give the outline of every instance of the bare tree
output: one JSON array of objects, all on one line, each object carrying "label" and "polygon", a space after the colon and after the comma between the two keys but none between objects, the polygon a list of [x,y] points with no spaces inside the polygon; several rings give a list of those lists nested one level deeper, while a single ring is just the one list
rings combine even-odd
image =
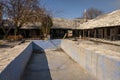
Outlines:
[{"label": "bare tree", "polygon": [[102,14],[103,14],[103,11],[100,10],[95,8],[90,8],[86,10],[83,14],[83,18],[92,19],[93,19]]},{"label": "bare tree", "polygon": [[38,1],[39,0],[5,0],[5,4],[6,2],[5,6],[6,14],[8,18],[13,20],[15,27],[16,25],[16,30],[22,27],[22,25],[32,19],[29,18],[32,18],[34,12],[37,6],[38,7],[39,6]]},{"label": "bare tree", "polygon": [[48,35],[50,34],[50,28],[51,28],[53,24],[52,19],[50,15],[45,15],[42,20],[42,31],[44,35],[45,39],[47,36]]},{"label": "bare tree", "polygon": [[2,9],[3,11],[2,3],[0,3],[0,23],[2,20]]},{"label": "bare tree", "polygon": [[6,19],[7,20],[3,20],[4,10],[4,4],[2,0],[0,2],[0,28],[4,34],[4,39],[6,39],[6,38],[13,26],[12,22],[11,22]]},{"label": "bare tree", "polygon": [[12,22],[11,22],[7,20],[2,20],[1,23],[0,27],[2,30],[4,34],[4,39],[6,39],[10,31],[13,27],[13,26]]},{"label": "bare tree", "polygon": [[47,12],[45,8],[41,7],[39,3],[40,3],[40,0],[1,0],[4,6],[4,15],[5,17],[10,19],[12,21],[15,28],[15,35],[19,34],[19,29],[25,24],[30,23],[28,22],[32,23],[36,22],[40,22],[42,23],[42,27],[45,27],[47,31],[45,33],[47,32],[48,34],[49,29],[50,25],[49,27],[49,22],[52,23],[51,17],[47,14]]}]

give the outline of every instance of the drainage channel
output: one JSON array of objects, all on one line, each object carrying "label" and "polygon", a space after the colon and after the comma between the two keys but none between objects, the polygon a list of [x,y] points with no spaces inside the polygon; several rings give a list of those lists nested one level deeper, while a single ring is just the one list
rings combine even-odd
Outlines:
[{"label": "drainage channel", "polygon": [[60,50],[48,50],[50,51],[40,52],[33,52],[33,54],[24,72],[23,76],[21,80],[97,80],[94,77],[89,74],[83,69],[80,66],[80,65],[73,61],[64,51]]}]

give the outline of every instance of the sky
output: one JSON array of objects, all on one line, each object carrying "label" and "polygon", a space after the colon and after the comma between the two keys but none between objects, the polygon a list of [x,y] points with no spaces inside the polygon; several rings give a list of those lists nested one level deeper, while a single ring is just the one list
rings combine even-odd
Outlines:
[{"label": "sky", "polygon": [[115,10],[120,9],[120,0],[41,0],[42,6],[46,7],[51,13],[52,11],[52,15],[55,17],[59,17],[69,19],[81,17],[85,9],[91,8],[95,8],[100,10],[104,12],[105,13],[111,12]]}]

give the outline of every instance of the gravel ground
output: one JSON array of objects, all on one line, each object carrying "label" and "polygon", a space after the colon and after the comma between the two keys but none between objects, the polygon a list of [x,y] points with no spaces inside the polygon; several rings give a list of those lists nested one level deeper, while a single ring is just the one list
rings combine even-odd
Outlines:
[{"label": "gravel ground", "polygon": [[[78,40],[78,42],[75,42],[81,45],[85,45],[91,47],[95,47],[97,49],[102,49],[108,51],[112,51],[120,53],[120,46],[111,45],[109,44],[97,43],[92,41],[84,40]],[[119,42],[118,43],[119,45]],[[116,42],[116,44],[117,44],[117,43]]]},{"label": "gravel ground", "polygon": [[[19,45],[21,42],[22,41],[14,41],[10,42],[2,40],[0,40],[0,53],[4,53],[5,52],[9,49],[15,48],[14,47]],[[30,42],[30,40],[26,40],[28,41],[24,41],[26,42]]]},{"label": "gravel ground", "polygon": [[11,42],[0,40],[0,53],[2,53],[8,50],[9,49],[13,48],[14,46],[18,45],[18,44],[20,41]]},{"label": "gravel ground", "polygon": [[[13,43],[9,42],[11,43],[3,41],[1,46],[0,49],[0,72],[13,60],[17,57],[15,56],[18,56],[19,55],[21,51],[23,51],[25,47],[30,43],[28,42],[26,42],[20,45],[17,44],[20,42],[11,42]],[[12,47],[11,48],[11,46],[12,46]],[[14,46],[14,47],[13,48],[13,46]]]}]

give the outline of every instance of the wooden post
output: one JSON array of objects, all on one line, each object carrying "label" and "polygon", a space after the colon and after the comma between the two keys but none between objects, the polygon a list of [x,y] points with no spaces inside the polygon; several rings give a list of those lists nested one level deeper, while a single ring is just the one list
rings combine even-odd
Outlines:
[{"label": "wooden post", "polygon": [[101,29],[101,38],[103,38],[103,29]]},{"label": "wooden post", "polygon": [[83,30],[83,40],[84,38],[84,28]]},{"label": "wooden post", "polygon": [[113,34],[113,28],[110,28],[110,40],[113,40],[113,36],[114,32]]},{"label": "wooden post", "polygon": [[98,35],[100,39],[101,37],[101,29],[98,29]]},{"label": "wooden post", "polygon": [[107,39],[107,28],[105,28],[104,31],[104,39]]},{"label": "wooden post", "polygon": [[96,28],[94,31],[94,38],[96,38]]},{"label": "wooden post", "polygon": [[88,37],[90,37],[90,31],[88,29]]},{"label": "wooden post", "polygon": [[98,29],[98,38],[101,38],[101,29]]},{"label": "wooden post", "polygon": [[113,40],[116,40],[117,38],[118,30],[119,29],[115,28],[113,30]]}]

